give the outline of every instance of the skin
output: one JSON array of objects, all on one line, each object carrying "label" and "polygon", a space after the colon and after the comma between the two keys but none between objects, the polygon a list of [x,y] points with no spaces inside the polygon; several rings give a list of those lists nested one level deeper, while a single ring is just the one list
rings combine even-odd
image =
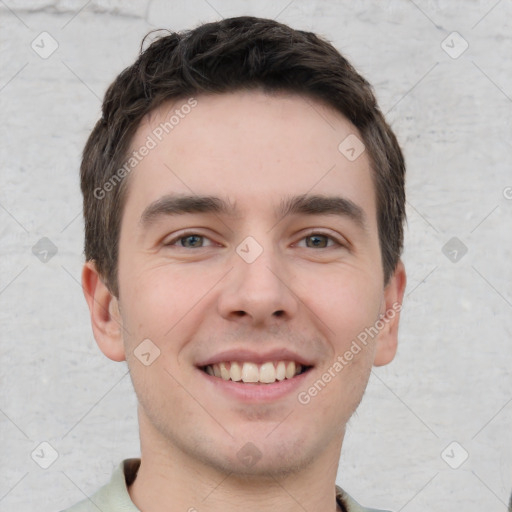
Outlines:
[{"label": "skin", "polygon": [[[406,279],[402,262],[384,287],[373,181],[366,152],[352,162],[337,150],[341,141],[358,130],[338,112],[316,101],[289,94],[269,95],[257,90],[210,96],[197,96],[197,105],[142,161],[129,176],[128,193],[121,224],[119,267],[119,297],[112,296],[90,261],[85,264],[82,277],[95,337],[104,355],[116,361],[127,360],[138,401],[142,461],[138,476],[129,490],[133,502],[144,512],[190,509],[215,511],[248,510],[296,510],[299,505],[310,512],[336,510],[334,485],[346,424],[362,398],[372,366],[388,364],[396,354],[399,314],[395,314],[380,331],[306,406],[297,401],[297,392],[306,390],[348,349],[355,337],[403,299]],[[197,362],[227,349],[244,348],[257,352],[286,347],[314,363],[298,390],[266,403],[249,403],[220,392],[196,367]],[[165,194],[209,195],[221,197],[237,208],[233,215],[208,212],[159,216],[146,226],[139,221],[145,208]],[[278,217],[275,209],[284,198],[300,194],[335,195],[351,200],[365,213],[364,228],[348,216],[304,213]],[[157,126],[185,101],[163,105],[142,121],[131,146],[138,149]],[[235,250],[247,236],[253,237],[264,250],[254,262],[248,264]],[[152,364],[146,367],[133,354],[138,345],[148,337],[161,352]],[[236,455],[249,442],[257,448],[260,459],[250,466]],[[185,229],[205,238],[183,238]]]}]

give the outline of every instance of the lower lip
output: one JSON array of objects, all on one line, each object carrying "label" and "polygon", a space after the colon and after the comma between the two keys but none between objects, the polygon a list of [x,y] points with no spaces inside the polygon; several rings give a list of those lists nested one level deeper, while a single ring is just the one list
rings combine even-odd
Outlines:
[{"label": "lower lip", "polygon": [[223,380],[222,378],[211,376],[202,370],[198,369],[204,378],[215,387],[215,390],[224,393],[230,397],[243,402],[256,403],[260,403],[276,401],[293,393],[303,384],[305,379],[311,370],[311,368],[305,372],[290,379],[286,379],[269,384],[259,383],[247,383]]}]

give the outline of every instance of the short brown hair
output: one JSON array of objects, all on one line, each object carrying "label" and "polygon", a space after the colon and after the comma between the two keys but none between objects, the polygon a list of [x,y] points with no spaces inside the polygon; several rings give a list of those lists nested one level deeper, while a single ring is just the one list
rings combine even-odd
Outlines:
[{"label": "short brown hair", "polygon": [[377,218],[385,284],[389,280],[399,260],[403,245],[403,223],[405,219],[404,159],[395,136],[378,107],[370,85],[332,45],[313,33],[293,29],[274,20],[243,16],[205,24],[191,30],[179,33],[169,33],[156,39],[144,51],[142,42],[141,52],[135,63],[121,72],[107,90],[102,107],[102,117],[95,126],[84,148],[81,170],[81,189],[84,197],[85,247],[86,260],[94,260],[99,273],[113,294],[118,296],[117,268],[119,237],[127,180],[123,179],[106,194],[102,186],[114,178],[125,162],[132,139],[143,117],[166,101],[202,94],[222,94],[244,89],[262,88],[266,92],[291,92],[321,101],[344,115],[359,131],[370,157],[377,200]]}]

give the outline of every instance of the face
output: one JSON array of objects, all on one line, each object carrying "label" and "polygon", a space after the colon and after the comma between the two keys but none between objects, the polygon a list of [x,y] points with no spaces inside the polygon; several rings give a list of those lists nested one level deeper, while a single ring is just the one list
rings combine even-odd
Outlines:
[{"label": "face", "polygon": [[[386,364],[395,354],[398,317],[396,305],[402,297],[405,280],[401,263],[385,288],[378,235],[375,193],[367,153],[351,161],[337,148],[348,135],[358,135],[357,129],[340,114],[318,102],[293,95],[269,95],[256,91],[196,97],[197,104],[158,140],[154,133],[184,101],[163,106],[142,122],[133,141],[132,149],[142,148],[151,136],[157,143],[130,173],[121,227],[118,269],[119,298],[108,305],[123,328],[95,335],[104,352],[115,360],[126,357],[140,406],[141,436],[171,454],[174,450],[211,467],[242,474],[287,473],[305,467],[322,454],[332,453],[337,461],[346,423],[360,402],[373,364]],[[362,336],[378,322],[378,334]],[[392,318],[378,320],[393,308]]]}]

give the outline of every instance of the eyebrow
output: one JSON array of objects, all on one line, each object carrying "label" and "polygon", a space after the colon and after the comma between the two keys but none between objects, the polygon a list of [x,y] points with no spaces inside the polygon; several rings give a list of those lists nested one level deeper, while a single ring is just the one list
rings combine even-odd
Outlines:
[{"label": "eyebrow", "polygon": [[[367,229],[367,220],[364,210],[350,199],[339,196],[333,196],[304,194],[283,199],[275,211],[275,215],[281,220],[286,216],[302,214],[309,215],[336,215],[350,219],[363,229]],[[204,213],[221,214],[233,217],[237,214],[236,206],[228,201],[216,196],[182,195],[174,195],[170,194],[161,197],[146,207],[141,215],[140,223],[143,227],[147,227],[162,216],[172,216],[193,213]]]}]

